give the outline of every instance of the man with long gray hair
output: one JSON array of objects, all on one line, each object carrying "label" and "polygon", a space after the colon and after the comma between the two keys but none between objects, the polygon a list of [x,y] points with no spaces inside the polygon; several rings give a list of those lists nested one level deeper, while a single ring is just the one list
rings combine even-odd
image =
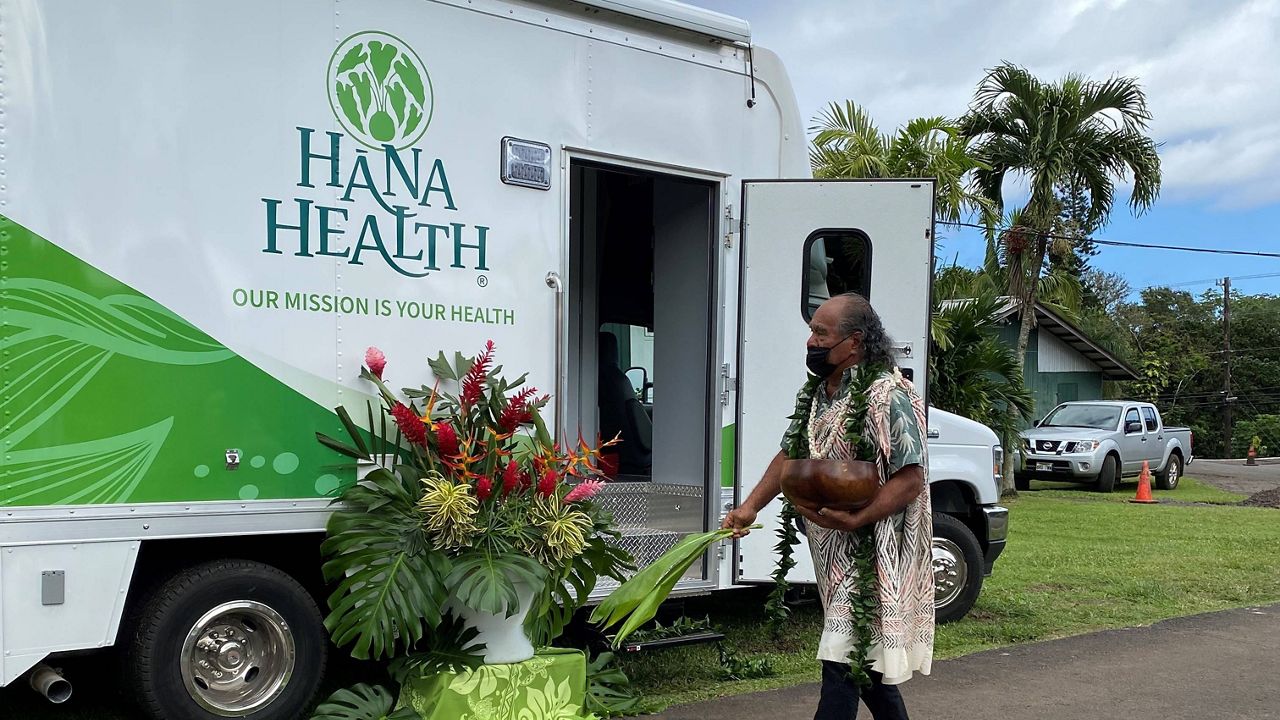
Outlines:
[{"label": "man with long gray hair", "polygon": [[824,627],[816,655],[823,665],[821,694],[815,720],[849,720],[856,717],[860,695],[876,720],[906,720],[907,712],[897,686],[917,672],[929,674],[933,650],[934,624],[931,511],[927,479],[924,403],[894,364],[891,343],[877,314],[865,298],[851,292],[826,300],[811,317],[806,363],[811,376],[797,398],[797,415],[783,438],[783,447],[748,498],[725,518],[723,526],[745,536],[759,511],[780,493],[783,466],[790,459],[859,460],[875,464],[881,485],[869,504],[855,511],[795,506],[804,519],[824,612]]}]

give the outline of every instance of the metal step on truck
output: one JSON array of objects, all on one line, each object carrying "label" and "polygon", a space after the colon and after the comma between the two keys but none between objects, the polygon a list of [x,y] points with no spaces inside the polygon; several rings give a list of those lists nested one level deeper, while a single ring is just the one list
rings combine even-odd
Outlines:
[{"label": "metal step on truck", "polygon": [[[646,563],[686,534],[706,530],[753,487],[776,448],[801,382],[808,316],[821,300],[847,290],[868,295],[896,340],[899,364],[926,393],[934,189],[931,180],[820,182],[810,179],[805,130],[787,75],[777,56],[753,44],[746,22],[671,1],[374,0],[84,3],[0,0],[0,337],[4,444],[0,474],[0,685],[33,684],[62,700],[75,679],[54,673],[58,656],[115,647],[147,712],[166,718],[295,718],[317,693],[327,656],[318,550],[333,496],[357,475],[314,437],[341,432],[333,407],[362,405],[370,388],[358,378],[363,350],[377,344],[397,363],[396,379],[412,387],[428,379],[425,357],[495,343],[510,363],[553,397],[555,428],[623,436],[608,494],[633,554]],[[1007,513],[996,504],[1000,451],[994,432],[935,409],[929,419],[939,619],[963,616],[1004,544]],[[767,529],[710,554],[678,585],[680,594],[722,592],[771,579],[777,504],[760,515]],[[792,581],[813,582],[808,553],[800,552]]]}]

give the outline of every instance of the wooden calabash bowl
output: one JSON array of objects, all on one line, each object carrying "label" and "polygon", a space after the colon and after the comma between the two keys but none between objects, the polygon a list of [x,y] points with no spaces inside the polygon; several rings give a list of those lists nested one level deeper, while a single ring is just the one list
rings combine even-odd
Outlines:
[{"label": "wooden calabash bowl", "polygon": [[874,463],[854,460],[818,460],[814,459],[792,460],[784,460],[782,469],[781,488],[784,495],[794,506],[806,508],[815,512],[822,508],[850,511],[859,509],[871,502],[880,486],[878,469]]}]

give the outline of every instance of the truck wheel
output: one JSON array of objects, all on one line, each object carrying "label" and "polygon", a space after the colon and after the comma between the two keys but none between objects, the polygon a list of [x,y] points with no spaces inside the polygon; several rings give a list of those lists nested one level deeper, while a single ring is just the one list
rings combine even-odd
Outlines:
[{"label": "truck wheel", "polygon": [[1182,461],[1181,457],[1176,453],[1172,453],[1163,472],[1157,474],[1157,488],[1163,490],[1175,490],[1181,477]]},{"label": "truck wheel", "polygon": [[162,584],[147,602],[137,618],[129,665],[139,704],[155,720],[213,720],[230,717],[258,720],[290,720],[305,716],[320,686],[327,659],[327,638],[316,603],[296,580],[274,567],[246,560],[218,560],[183,570]]},{"label": "truck wheel", "polygon": [[1118,474],[1118,464],[1114,455],[1107,455],[1104,459],[1101,470],[1098,476],[1097,481],[1096,488],[1098,492],[1108,493],[1113,492]]},{"label": "truck wheel", "polygon": [[970,610],[979,595],[983,580],[983,563],[981,546],[971,530],[955,517],[942,513],[933,513],[933,524],[932,562],[935,582],[935,614],[937,623],[946,623],[960,619]]},{"label": "truck wheel", "polygon": [[1027,476],[1015,474],[1014,481],[1015,489],[1019,491],[1029,491],[1030,487],[1030,478]]}]

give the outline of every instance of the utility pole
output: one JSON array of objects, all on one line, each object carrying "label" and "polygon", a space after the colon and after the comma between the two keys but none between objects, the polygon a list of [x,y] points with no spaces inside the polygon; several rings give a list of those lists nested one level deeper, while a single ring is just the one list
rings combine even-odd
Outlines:
[{"label": "utility pole", "polygon": [[1223,317],[1224,325],[1224,345],[1225,365],[1224,388],[1224,427],[1223,431],[1224,443],[1224,456],[1229,458],[1232,451],[1232,432],[1233,428],[1232,415],[1232,404],[1234,399],[1231,394],[1231,374],[1232,354],[1230,340],[1230,296],[1231,286],[1230,277],[1224,277],[1222,283],[1224,295]]}]

